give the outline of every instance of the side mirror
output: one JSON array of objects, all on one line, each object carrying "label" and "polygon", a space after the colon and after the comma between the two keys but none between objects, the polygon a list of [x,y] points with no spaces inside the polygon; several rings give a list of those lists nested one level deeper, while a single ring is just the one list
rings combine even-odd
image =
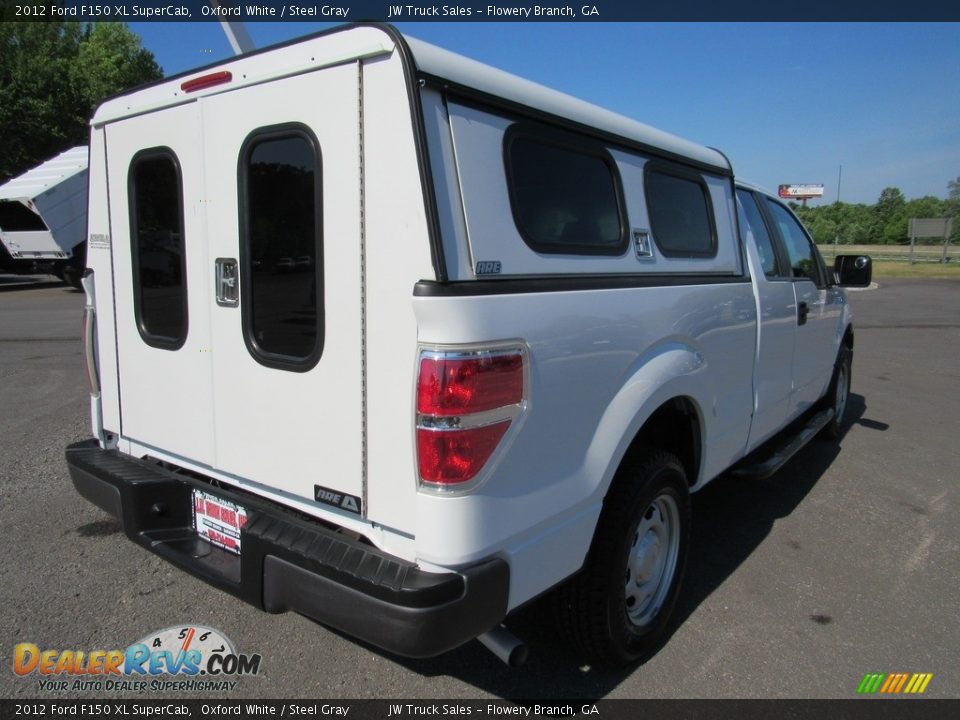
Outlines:
[{"label": "side mirror", "polygon": [[866,287],[871,284],[872,276],[872,260],[870,256],[864,255],[839,255],[835,258],[834,271],[836,283],[841,286],[856,287]]}]

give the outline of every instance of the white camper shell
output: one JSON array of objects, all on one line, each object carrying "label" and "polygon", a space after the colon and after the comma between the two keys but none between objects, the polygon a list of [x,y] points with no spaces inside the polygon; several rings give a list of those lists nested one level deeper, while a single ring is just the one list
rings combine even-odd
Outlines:
[{"label": "white camper shell", "polygon": [[[688,495],[768,441],[779,429],[821,407],[850,315],[813,249],[802,328],[797,328],[795,298],[783,310],[780,355],[790,368],[771,380],[777,416],[755,427],[758,301],[740,233],[732,168],[721,154],[374,24],[340,28],[152,84],[103,103],[92,118],[86,332],[94,441],[69,448],[67,456],[77,490],[119,518],[129,538],[209,582],[271,612],[298,611],[399,654],[436,655],[478,635],[510,659],[516,646],[495,630],[508,613],[572,576],[597,571],[596,548],[622,523],[635,542],[611,552],[633,578],[623,591],[623,568],[615,567],[612,598],[627,630],[609,629],[596,654],[628,660],[663,629],[680,584],[688,534]],[[806,342],[823,346],[809,361],[794,353]],[[781,297],[795,297],[788,264]],[[636,509],[610,518],[611,506]]]},{"label": "white camper shell", "polygon": [[76,254],[81,254],[86,232],[88,147],[80,146],[66,151],[0,186],[0,242],[13,261],[19,264],[44,264],[63,265]]}]

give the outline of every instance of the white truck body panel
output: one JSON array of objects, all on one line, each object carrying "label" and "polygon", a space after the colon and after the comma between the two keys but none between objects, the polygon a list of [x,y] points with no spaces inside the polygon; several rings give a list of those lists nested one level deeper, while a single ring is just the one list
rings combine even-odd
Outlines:
[{"label": "white truck body panel", "polygon": [[100,418],[101,423],[92,427],[93,437],[99,437],[105,430],[114,432],[112,443],[116,444],[116,435],[120,428],[120,390],[116,314],[111,311],[104,312],[104,308],[113,308],[115,303],[115,292],[112,264],[112,249],[110,239],[110,208],[107,202],[96,202],[92,199],[107,197],[107,175],[106,171],[105,132],[103,128],[91,130],[90,156],[93,160],[89,176],[89,195],[91,199],[88,217],[90,233],[97,236],[97,242],[88,244],[86,263],[94,277],[101,280],[94,280],[97,306],[95,330],[97,371],[100,378],[100,397],[96,400],[99,410],[94,419]]},{"label": "white truck body panel", "polygon": [[[92,224],[89,231],[110,236],[113,262],[119,382],[118,397],[122,398],[122,437],[207,466],[214,466],[215,452],[212,422],[213,401],[211,367],[209,313],[201,299],[210,296],[212,273],[187,271],[186,282],[188,321],[183,353],[155,347],[143,341],[135,311],[128,172],[133,156],[150,147],[168,147],[179,159],[183,192],[183,230],[187,268],[207,268],[207,243],[188,240],[205,237],[204,196],[200,109],[196,103],[171,108],[164,112],[144,114],[104,127],[107,148],[107,179],[111,205],[110,228],[101,230]],[[87,254],[96,252],[91,246]]]},{"label": "white truck body panel", "polygon": [[[352,63],[287,78],[266,85],[219,94],[197,102],[203,114],[208,239],[207,279],[212,279],[214,258],[239,258],[237,170],[233,163],[223,163],[221,157],[234,157],[252,130],[292,122],[311,127],[320,146],[323,166],[323,231],[325,324],[321,359],[310,372],[283,372],[267,369],[246,352],[238,309],[210,305],[214,408],[210,430],[216,435],[216,469],[289,495],[313,499],[315,484],[336,488],[357,496],[363,495],[361,446],[362,424],[360,182],[358,119],[359,64]],[[263,453],[265,437],[275,436],[280,440],[275,453]]]},{"label": "white truck body panel", "polygon": [[754,449],[783,427],[791,413],[791,401],[793,394],[793,367],[796,338],[796,298],[792,282],[770,282],[763,273],[754,238],[744,217],[740,223],[746,229],[748,259],[757,307],[757,323],[756,360],[754,370],[754,407],[748,449]]},{"label": "white truck body panel", "polygon": [[[709,443],[698,486],[739,458],[748,439],[751,395],[750,377],[741,369],[752,364],[755,309],[749,283],[697,287],[602,290],[586,293],[551,293],[463,298],[417,298],[415,304],[422,343],[457,343],[524,337],[531,354],[531,404],[522,426],[513,428],[486,469],[480,492],[453,498],[420,493],[418,499],[417,556],[440,566],[473,561],[505,548],[516,571],[511,588],[511,608],[537,594],[545,575],[571,573],[582,564],[596,520],[607,488],[629,441],[653,411],[678,393],[691,399],[699,409]],[[719,322],[704,323],[704,316],[718,306],[729,307]],[[562,322],[541,323],[540,318],[563,318]]]}]

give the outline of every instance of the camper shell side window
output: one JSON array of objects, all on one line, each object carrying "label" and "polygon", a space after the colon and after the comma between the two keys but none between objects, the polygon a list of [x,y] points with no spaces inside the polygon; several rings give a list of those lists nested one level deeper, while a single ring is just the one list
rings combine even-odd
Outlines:
[{"label": "camper shell side window", "polygon": [[717,235],[712,204],[706,182],[699,172],[671,163],[650,160],[644,168],[644,189],[653,238],[662,254],[667,257],[680,258],[714,258],[717,254]]},{"label": "camper shell side window", "polygon": [[128,192],[130,212],[134,307],[136,323],[142,339],[149,345],[160,349],[177,350],[185,343],[188,330],[188,313],[182,181],[180,165],[175,152],[167,147],[156,147],[137,152],[131,160],[128,175]]},{"label": "camper shell side window", "polygon": [[585,138],[531,123],[517,123],[509,127],[504,137],[504,161],[511,207],[516,226],[525,243],[536,252],[551,254],[622,255],[627,249],[627,236],[622,187],[617,167],[606,148]]},{"label": "camper shell side window", "polygon": [[240,151],[238,171],[241,285],[244,340],[250,353],[261,365],[303,373],[315,366],[322,354],[324,339],[322,224],[322,160],[319,142],[307,126],[296,122],[256,129],[246,139]]}]

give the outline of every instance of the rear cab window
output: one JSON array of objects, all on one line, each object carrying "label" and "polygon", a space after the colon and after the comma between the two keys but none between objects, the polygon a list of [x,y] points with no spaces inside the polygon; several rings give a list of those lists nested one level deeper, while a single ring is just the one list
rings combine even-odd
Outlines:
[{"label": "rear cab window", "polygon": [[188,313],[184,243],[182,182],[179,161],[170,148],[153,148],[137,153],[131,161],[128,177],[130,211],[135,317],[140,336],[147,344],[161,349],[176,350],[183,346],[188,332]]}]

